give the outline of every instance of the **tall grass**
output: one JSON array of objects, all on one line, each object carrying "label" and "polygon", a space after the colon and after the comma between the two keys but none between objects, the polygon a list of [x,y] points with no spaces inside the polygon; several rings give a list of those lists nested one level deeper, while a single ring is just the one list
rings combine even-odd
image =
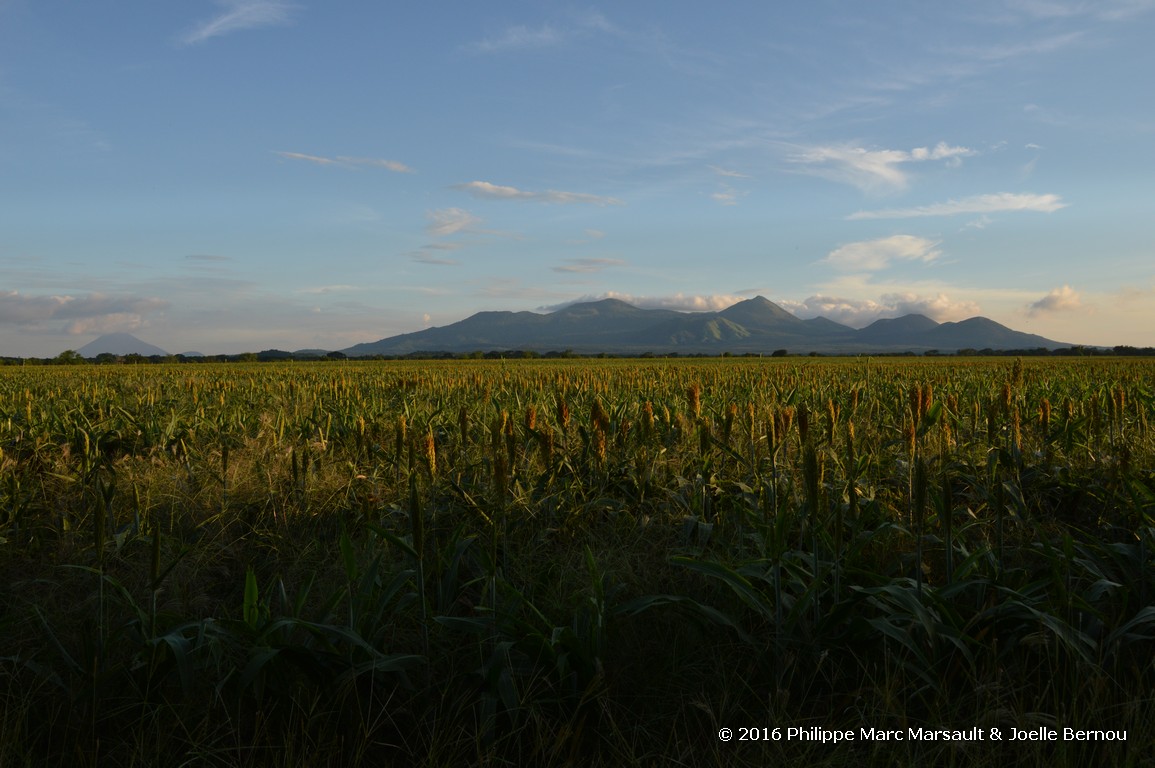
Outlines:
[{"label": "tall grass", "polygon": [[[150,764],[293,765],[308,762],[391,764],[749,764],[802,759],[817,763],[1142,764],[1153,741],[1151,684],[1155,682],[1155,440],[1149,428],[1155,402],[1149,361],[786,360],[379,363],[0,369],[0,653],[0,764]],[[835,747],[795,741],[722,744],[717,728],[815,726],[829,728],[1060,727],[1128,730],[1125,743],[944,744],[897,742]]]}]

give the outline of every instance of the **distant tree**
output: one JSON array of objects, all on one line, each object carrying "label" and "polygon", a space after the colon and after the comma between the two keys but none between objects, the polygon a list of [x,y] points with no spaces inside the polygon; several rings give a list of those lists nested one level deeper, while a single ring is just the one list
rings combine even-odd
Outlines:
[{"label": "distant tree", "polygon": [[53,359],[54,364],[69,365],[73,365],[82,364],[87,362],[84,357],[74,350],[66,350]]},{"label": "distant tree", "polygon": [[99,364],[113,364],[118,362],[118,358],[115,354],[106,352],[96,355],[95,362]]},{"label": "distant tree", "polygon": [[784,349],[777,349],[772,352],[771,357],[786,357],[788,354],[788,350]]}]

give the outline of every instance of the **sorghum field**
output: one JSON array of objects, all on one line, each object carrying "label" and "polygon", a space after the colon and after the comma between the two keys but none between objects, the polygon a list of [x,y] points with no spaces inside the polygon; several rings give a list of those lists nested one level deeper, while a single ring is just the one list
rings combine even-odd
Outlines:
[{"label": "sorghum field", "polygon": [[[1155,765],[1155,361],[1135,359],[782,359],[379,362],[0,367],[0,766],[594,765],[1000,765]],[[983,740],[915,739],[912,732],[976,729]],[[853,741],[817,741],[833,730],[851,730]]]}]

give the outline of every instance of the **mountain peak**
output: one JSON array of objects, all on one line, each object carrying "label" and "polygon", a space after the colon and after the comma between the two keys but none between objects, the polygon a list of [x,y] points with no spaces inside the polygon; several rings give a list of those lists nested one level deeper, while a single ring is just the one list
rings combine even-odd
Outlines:
[{"label": "mountain peak", "polygon": [[791,324],[797,324],[802,322],[799,318],[761,295],[736,303],[718,313],[723,318],[743,325],[764,326],[768,324],[780,325],[784,323]]},{"label": "mountain peak", "polygon": [[91,358],[103,354],[123,355],[136,354],[144,356],[167,356],[169,352],[143,341],[129,333],[111,333],[100,336],[77,350],[82,357]]},{"label": "mountain peak", "polygon": [[563,316],[568,315],[583,315],[609,313],[631,313],[641,311],[636,307],[622,300],[614,298],[605,298],[598,300],[574,303],[557,310],[551,314]]}]

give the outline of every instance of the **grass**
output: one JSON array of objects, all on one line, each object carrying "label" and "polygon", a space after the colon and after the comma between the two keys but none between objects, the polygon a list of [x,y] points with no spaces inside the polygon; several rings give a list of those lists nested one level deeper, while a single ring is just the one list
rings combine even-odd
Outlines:
[{"label": "grass", "polygon": [[[1139,360],[988,361],[570,361],[40,368],[0,369],[0,765],[252,765],[344,764],[731,765],[803,760],[816,764],[1151,765],[1155,643],[1155,445],[1150,362]],[[862,730],[1031,728],[1126,729],[1127,742],[863,741]],[[838,746],[796,739],[722,743],[721,727],[851,729],[856,741]]]}]

